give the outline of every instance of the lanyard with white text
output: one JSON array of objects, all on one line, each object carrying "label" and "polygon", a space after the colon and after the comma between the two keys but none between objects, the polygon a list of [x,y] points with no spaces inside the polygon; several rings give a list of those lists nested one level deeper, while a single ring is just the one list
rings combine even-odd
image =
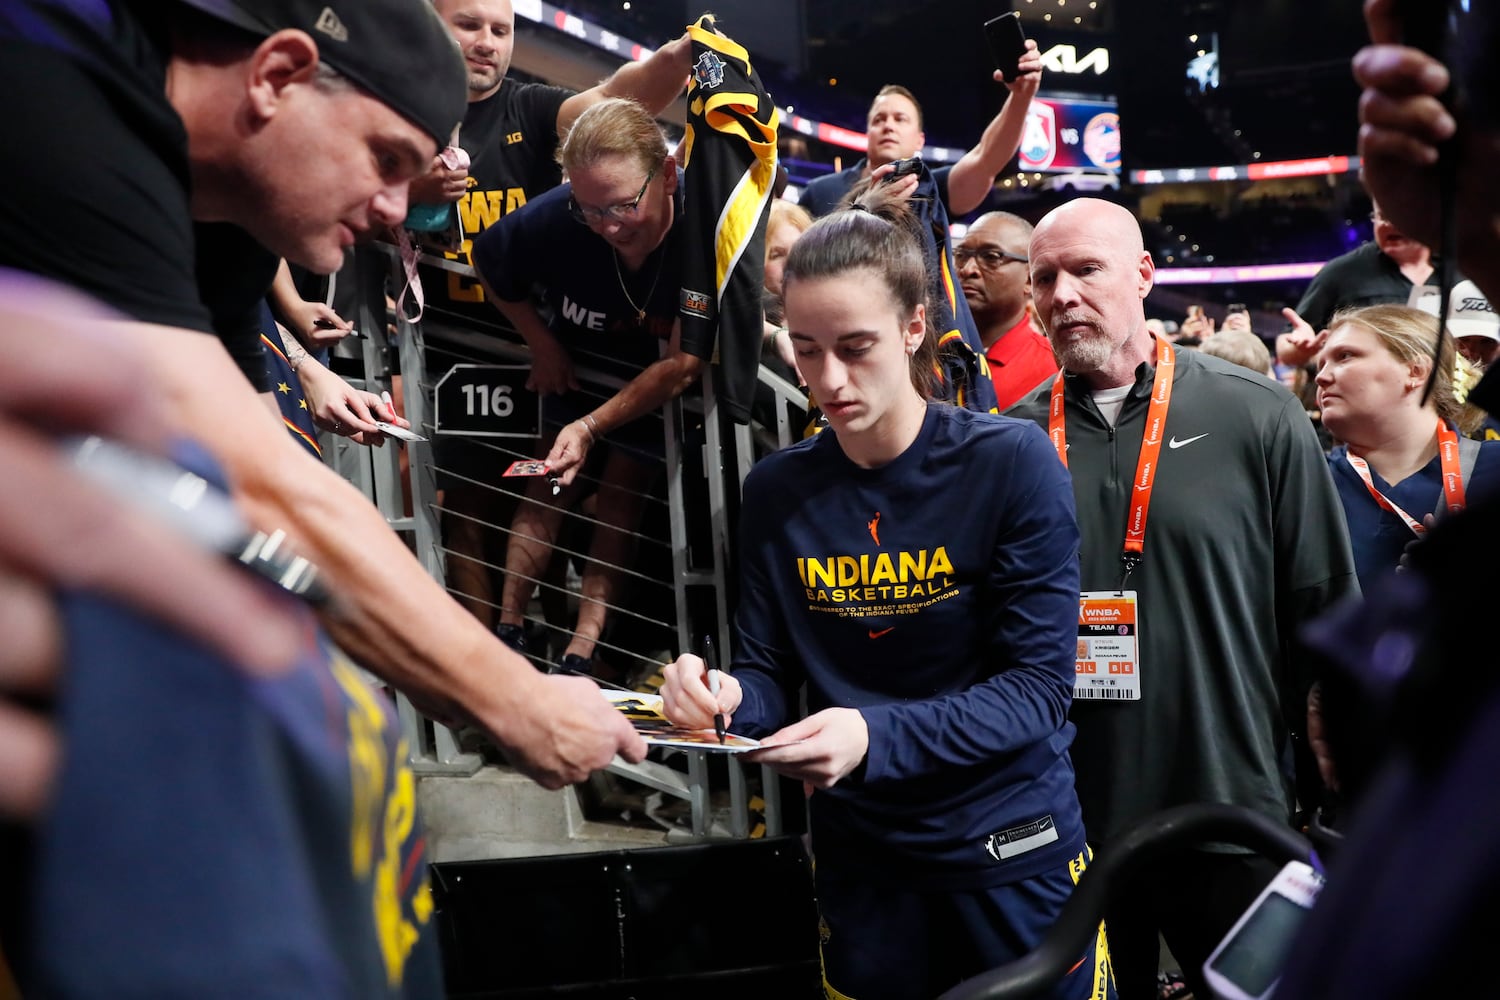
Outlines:
[{"label": "lanyard with white text", "polygon": [[[1134,479],[1122,553],[1124,569],[1120,587],[1123,591],[1129,576],[1142,558],[1148,511],[1171,397],[1175,359],[1172,344],[1159,337],[1156,341],[1156,366],[1143,440]],[[1048,427],[1049,435],[1061,461],[1067,466],[1063,373],[1059,371],[1052,385]]]},{"label": "lanyard with white text", "polygon": [[[1458,438],[1456,432],[1439,419],[1437,427],[1441,476],[1445,502],[1449,511],[1455,513],[1464,509],[1466,503],[1460,460]],[[1382,494],[1375,486],[1367,462],[1346,451],[1347,461],[1364,483],[1368,491],[1380,507],[1398,516],[1416,536],[1424,536],[1427,529],[1424,525]]]}]

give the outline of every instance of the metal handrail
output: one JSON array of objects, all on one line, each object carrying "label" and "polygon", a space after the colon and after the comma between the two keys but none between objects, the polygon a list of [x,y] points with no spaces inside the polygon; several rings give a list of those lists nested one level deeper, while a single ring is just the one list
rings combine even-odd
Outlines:
[{"label": "metal handrail", "polygon": [[[430,325],[396,317],[397,337],[387,340],[383,300],[367,293],[358,318],[359,327],[369,332],[361,350],[372,389],[390,388],[390,347],[399,352],[407,415],[420,430],[431,433],[431,379],[425,369],[426,349],[434,339],[467,361],[529,362],[530,350],[493,334],[464,328],[464,319],[434,313]],[[393,448],[377,456],[361,448],[356,479],[398,530],[413,531],[414,548],[429,573],[443,583],[447,552],[439,541],[431,442],[410,445],[412,517],[400,515],[401,491]],[[466,775],[474,773],[482,762],[477,755],[461,751],[456,732],[421,716],[407,699],[398,696],[398,707],[414,770],[424,774]],[[728,617],[723,602],[727,534],[724,488],[739,488],[726,477],[716,489],[711,480],[710,495],[718,556],[708,573],[688,573],[684,562],[687,546],[679,481],[672,516],[674,561],[681,564],[669,585],[678,591],[679,618],[686,612],[682,589],[691,578],[709,578],[720,595],[716,631],[728,649]],[[688,774],[648,762],[636,766],[617,759],[607,770],[691,802],[695,837],[708,833],[708,768],[702,755],[688,755]],[[792,443],[796,433],[787,417],[787,403],[806,409],[806,395],[762,366],[761,381],[771,387],[777,406],[776,440],[760,442],[766,451]],[[693,394],[673,400],[662,409],[669,428],[681,421],[683,413],[699,413],[716,428],[711,370],[705,373],[703,398]],[[731,832],[740,838],[748,834],[744,780],[737,761],[730,761]],[[769,835],[781,832],[781,813],[774,773],[764,769],[765,824]],[[579,377],[608,389],[624,385],[620,377],[575,365]],[[676,436],[668,429],[667,449],[669,478],[679,479],[681,472]],[[424,255],[425,263],[472,277],[474,271],[463,263]],[[395,248],[379,243],[375,248],[398,280],[403,276]],[[738,470],[740,482],[750,463],[747,431]],[[331,465],[340,459],[337,445],[326,455]],[[710,449],[717,442],[711,430]]]}]

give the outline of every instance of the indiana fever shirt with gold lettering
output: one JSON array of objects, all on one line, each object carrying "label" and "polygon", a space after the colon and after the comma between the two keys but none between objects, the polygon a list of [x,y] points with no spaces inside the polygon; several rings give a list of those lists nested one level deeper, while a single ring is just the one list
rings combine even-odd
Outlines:
[{"label": "indiana fever shirt with gold lettering", "polygon": [[916,442],[881,469],[862,469],[847,459],[830,430],[757,463],[746,483],[741,536],[742,575],[734,672],[746,695],[732,722],[736,731],[763,736],[793,720],[796,690],[806,680],[810,713],[834,706],[858,708],[869,727],[869,749],[864,768],[812,799],[811,812],[820,873],[943,888],[1005,884],[1066,863],[1082,851],[1083,831],[1068,749],[1074,732],[1068,722],[1077,634],[1078,542],[1071,483],[1045,436],[1032,424],[932,403]]}]

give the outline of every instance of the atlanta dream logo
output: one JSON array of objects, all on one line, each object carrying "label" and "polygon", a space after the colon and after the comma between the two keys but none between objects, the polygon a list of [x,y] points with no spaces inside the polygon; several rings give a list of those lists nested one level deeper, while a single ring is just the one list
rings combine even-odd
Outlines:
[{"label": "atlanta dream logo", "polygon": [[1052,165],[1057,151],[1057,122],[1054,108],[1042,101],[1033,100],[1025,122],[1019,156],[1022,169],[1033,170],[1044,169]]}]

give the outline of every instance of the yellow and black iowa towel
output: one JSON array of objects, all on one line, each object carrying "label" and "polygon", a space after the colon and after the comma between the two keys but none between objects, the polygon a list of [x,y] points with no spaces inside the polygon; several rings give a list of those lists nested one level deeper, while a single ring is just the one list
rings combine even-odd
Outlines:
[{"label": "yellow and black iowa towel", "polygon": [[692,37],[694,61],[687,102],[687,127],[684,145],[686,247],[712,248],[712,252],[685,252],[680,303],[682,349],[706,360],[713,360],[716,346],[721,367],[720,398],[735,421],[748,424],[755,390],[762,338],[762,293],[766,227],[776,168],[777,110],[751,65],[746,50],[717,31],[709,14],[687,29]]}]

